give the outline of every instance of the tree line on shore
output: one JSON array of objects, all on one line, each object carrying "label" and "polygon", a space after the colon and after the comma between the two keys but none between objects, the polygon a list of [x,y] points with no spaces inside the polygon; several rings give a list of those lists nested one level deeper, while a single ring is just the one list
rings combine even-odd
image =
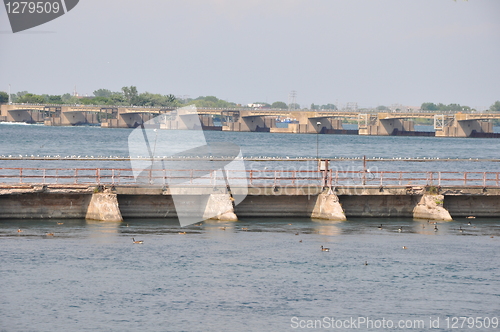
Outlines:
[{"label": "tree line on shore", "polygon": [[[139,106],[166,107],[180,107],[190,105],[194,105],[198,107],[228,108],[243,107],[247,106],[220,99],[214,96],[201,96],[195,99],[187,98],[179,98],[171,94],[166,95],[156,94],[148,92],[139,93],[135,86],[123,87],[120,91],[116,92],[106,89],[99,89],[93,92],[93,96],[89,97],[76,96],[68,93],[61,95],[50,95],[46,94],[38,95],[23,91],[11,95],[11,102],[16,103],[45,104],[71,104],[94,105]],[[436,111],[444,111],[467,112],[472,111],[471,107],[458,104],[451,104],[447,105],[440,103],[425,102],[420,106],[421,110]],[[252,104],[264,108],[287,109],[301,109],[300,105],[296,104],[287,104],[281,101],[277,101],[271,104],[264,102],[256,102]],[[335,104],[317,105],[313,103],[310,109],[336,110],[337,108]],[[0,104],[9,102],[9,97],[6,92],[0,91]],[[493,112],[500,112],[500,101],[497,101],[490,106],[489,110]],[[382,111],[389,110],[387,106],[379,106],[375,109]]]},{"label": "tree line on shore", "polygon": [[[214,96],[201,96],[195,99],[189,98],[181,98],[177,97],[172,94],[164,95],[147,92],[139,93],[134,85],[129,87],[123,87],[120,91],[114,92],[108,89],[99,89],[93,92],[93,96],[82,96],[72,95],[68,93],[61,95],[51,95],[45,94],[39,95],[23,91],[11,95],[11,102],[16,103],[43,104],[60,104],[103,105],[128,106],[177,107],[192,105],[199,107],[228,108],[242,107],[246,106],[220,99]],[[272,104],[262,103],[255,103],[267,107],[288,109],[288,104],[278,101]],[[7,103],[9,99],[8,94],[0,91],[0,103]]]}]

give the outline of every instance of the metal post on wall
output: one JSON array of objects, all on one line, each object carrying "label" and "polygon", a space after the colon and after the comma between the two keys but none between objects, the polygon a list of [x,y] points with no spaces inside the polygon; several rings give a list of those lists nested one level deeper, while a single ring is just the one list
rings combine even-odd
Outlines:
[{"label": "metal post on wall", "polygon": [[366,155],[364,155],[363,158],[363,166],[362,183],[364,185],[366,185],[366,174],[367,170],[366,163],[367,163],[366,159]]},{"label": "metal post on wall", "polygon": [[317,124],[317,133],[316,137],[317,153],[317,158],[315,158],[319,160],[319,127],[321,124],[322,123],[318,121]]}]

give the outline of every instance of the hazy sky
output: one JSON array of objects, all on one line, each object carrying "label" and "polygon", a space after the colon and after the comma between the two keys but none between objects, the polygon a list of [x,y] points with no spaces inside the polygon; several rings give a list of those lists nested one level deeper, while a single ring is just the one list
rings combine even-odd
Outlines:
[{"label": "hazy sky", "polygon": [[290,91],[297,90],[297,102],[302,105],[355,102],[361,107],[399,104],[419,106],[424,102],[457,103],[474,107],[488,107],[500,98],[500,0],[486,0],[302,0],[82,0],[74,9],[58,19],[26,31],[12,34],[4,6],[0,7],[0,90],[7,91],[9,83],[13,92],[25,90],[34,93],[62,94],[73,91],[75,84],[80,94],[89,94],[102,87],[118,92],[124,86],[136,85],[139,91],[195,97],[210,95],[239,103],[287,101]]}]

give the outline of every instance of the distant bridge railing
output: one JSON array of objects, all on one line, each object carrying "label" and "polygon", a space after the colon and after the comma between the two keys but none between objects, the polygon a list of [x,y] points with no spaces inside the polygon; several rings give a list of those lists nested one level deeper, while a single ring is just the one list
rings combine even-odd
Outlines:
[{"label": "distant bridge railing", "polygon": [[247,185],[251,187],[300,187],[311,186],[330,187],[353,186],[379,187],[394,186],[431,186],[496,187],[500,187],[500,172],[424,172],[402,171],[340,171],[336,170],[322,171],[300,170],[226,170],[224,175],[223,171],[183,169],[172,170],[162,169],[151,169],[87,168],[0,168],[0,183],[9,184],[74,184],[97,185],[146,185],[207,186],[224,185],[228,181],[233,185]]},{"label": "distant bridge railing", "polygon": [[[349,109],[345,108],[335,110],[325,109],[312,110],[307,108],[301,109],[295,109],[292,111],[300,111],[331,112],[341,112],[364,113],[421,113],[444,114],[455,114],[459,113],[466,114],[481,114],[484,112],[473,112],[475,111],[468,112],[464,110],[424,110],[404,107],[399,110],[379,110],[372,108]],[[148,106],[126,105],[76,104],[42,104],[20,103],[12,103],[9,105],[23,106],[30,107],[28,106],[39,107],[71,107],[94,108],[132,108],[155,109],[177,109],[181,108],[172,105],[168,106]],[[291,109],[271,108],[238,107],[219,108],[221,107],[196,107],[200,110],[243,111],[276,111],[280,112],[287,111]],[[488,113],[492,115],[497,113]]]}]

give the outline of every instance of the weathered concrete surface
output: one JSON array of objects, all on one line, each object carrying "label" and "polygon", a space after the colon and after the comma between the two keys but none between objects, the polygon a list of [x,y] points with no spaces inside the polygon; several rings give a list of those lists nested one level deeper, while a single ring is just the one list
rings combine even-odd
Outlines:
[{"label": "weathered concrete surface", "polygon": [[48,193],[53,194],[57,193],[62,194],[85,194],[92,193],[94,189],[94,186],[83,185],[67,184],[53,184],[49,185],[37,184],[24,184],[12,185],[0,184],[0,196],[5,195],[29,194],[40,193]]},{"label": "weathered concrete surface", "polygon": [[[119,207],[124,218],[176,218],[177,215],[172,197],[170,196],[158,194],[150,195],[145,194],[123,195],[118,194],[118,199]],[[119,192],[118,187],[117,190]]]},{"label": "weathered concrete surface", "polygon": [[234,207],[231,195],[226,193],[227,194],[211,194],[209,197],[204,214],[204,219],[206,220],[208,219],[224,221],[236,221],[238,220],[237,216],[234,211]]},{"label": "weathered concrete surface", "polygon": [[453,217],[465,217],[469,216],[482,217],[500,217],[500,196],[477,196],[445,196],[444,204],[444,208],[448,210]]},{"label": "weathered concrete surface", "polygon": [[375,195],[371,192],[366,195],[347,195],[343,196],[339,195],[339,199],[346,214],[347,218],[358,217],[413,217],[413,210],[418,201],[419,196],[401,194],[399,195],[390,195],[381,192],[381,195]]},{"label": "weathered concrete surface", "polygon": [[[441,195],[425,195],[432,198],[424,198],[424,188],[407,186],[382,187],[354,187],[338,187],[334,191],[347,218],[360,217],[398,217],[436,219],[436,211],[448,210],[449,214],[437,218],[441,220],[450,220],[449,215],[456,217],[472,216],[481,217],[500,217],[500,187],[477,188],[454,187],[440,188]],[[0,219],[48,219],[53,218],[82,219],[86,217],[95,186],[81,185],[64,185],[0,184]],[[209,200],[217,201],[212,188],[190,188],[174,192],[170,189],[159,186],[144,187],[140,186],[116,186],[117,201],[119,209],[123,218],[178,218],[175,206],[178,202],[189,208],[188,212],[193,212],[201,219],[208,208],[213,210],[214,215],[223,215],[230,210],[228,196],[219,196],[221,201],[212,205]],[[320,186],[300,187],[250,187],[246,198],[239,204],[235,206],[232,212],[239,218],[248,217],[312,217],[317,206],[327,206],[335,200],[329,201],[327,197],[321,197],[323,190]],[[324,204],[318,205],[318,201],[325,200]],[[175,205],[173,197],[174,193],[177,198]],[[444,205],[435,203],[444,201]],[[190,207],[198,209],[194,212]],[[418,213],[413,213],[416,208]]]},{"label": "weathered concrete surface", "polygon": [[449,125],[442,128],[436,129],[436,137],[470,137],[473,131],[480,133],[493,133],[493,122],[487,122],[475,119],[466,120],[468,114],[457,114],[454,119]]},{"label": "weathered concrete surface", "polygon": [[81,219],[85,218],[89,203],[90,195],[86,193],[75,194],[75,193],[32,193],[17,193],[5,195],[0,195],[0,219]]},{"label": "weathered concrete surface", "polygon": [[249,195],[239,204],[235,206],[235,212],[239,218],[248,217],[302,217],[306,218],[311,216],[314,207],[316,202],[316,196],[299,195],[295,196],[283,196],[271,194],[267,196],[263,195],[259,196],[255,195]]},{"label": "weathered concrete surface", "polygon": [[414,122],[405,120],[405,118],[399,118],[389,113],[378,113],[376,116],[372,114],[368,114],[364,115],[366,117],[360,117],[359,126],[359,135],[383,135],[381,136],[393,135],[395,131],[402,132],[414,131]]},{"label": "weathered concrete surface", "polygon": [[117,194],[109,192],[103,192],[101,193],[94,193],[91,198],[87,211],[85,218],[91,220],[108,221],[112,222],[123,221],[123,218],[118,205]]},{"label": "weathered concrete surface", "polygon": [[322,193],[317,196],[315,205],[312,213],[310,218],[317,219],[322,219],[338,221],[345,221],[346,217],[343,209],[338,197],[333,193]]},{"label": "weathered concrete surface", "polygon": [[426,219],[430,220],[451,221],[453,220],[449,212],[443,207],[444,199],[444,195],[423,195],[418,203],[415,207],[413,211],[413,217],[416,219]]}]

